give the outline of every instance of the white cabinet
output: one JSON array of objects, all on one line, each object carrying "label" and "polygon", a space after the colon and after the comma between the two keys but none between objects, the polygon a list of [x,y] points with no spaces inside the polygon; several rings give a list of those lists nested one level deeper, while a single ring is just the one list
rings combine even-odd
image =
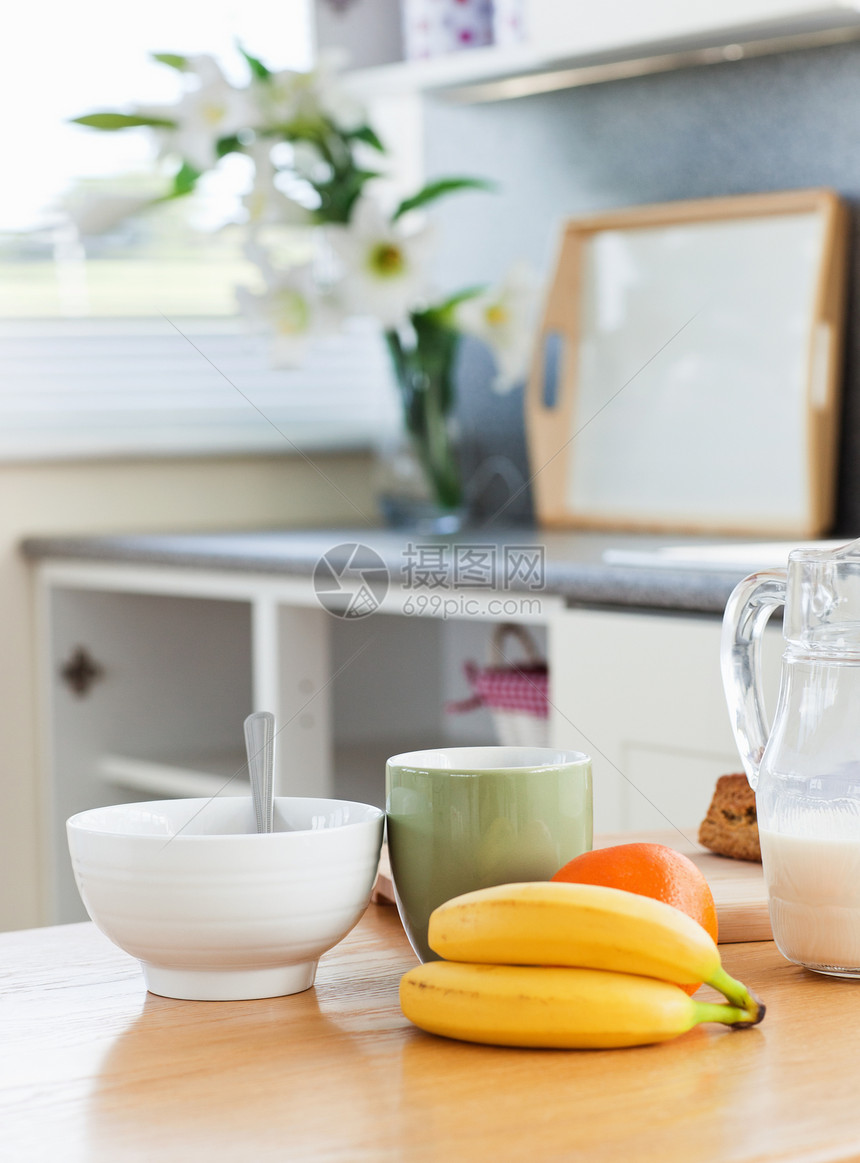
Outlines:
[{"label": "white cabinet", "polygon": [[[357,0],[341,9],[325,0],[315,0],[315,30],[318,51],[336,47],[347,52],[354,82],[367,97],[387,93],[474,85],[492,78],[523,78],[551,70],[588,68],[608,62],[649,58],[652,63],[644,71],[672,67],[671,54],[728,47],[727,60],[744,54],[738,45],[749,45],[749,52],[778,51],[807,44],[826,43],[828,38],[860,32],[860,14],[852,0],[648,0],[523,0],[523,42],[470,49],[426,60],[404,61],[401,8],[397,0]],[[572,84],[603,79],[598,71],[568,81]],[[718,50],[713,57],[702,57],[702,62],[723,59]],[[677,65],[696,63],[679,57]],[[656,59],[664,56],[668,58],[657,66]]]},{"label": "white cabinet", "polygon": [[44,802],[49,806],[44,826],[45,910],[49,920],[70,920],[82,915],[67,861],[64,822],[69,815],[93,806],[167,796],[249,794],[242,742],[242,721],[254,707],[278,707],[281,726],[281,762],[290,757],[289,787],[293,794],[327,794],[332,785],[329,618],[322,609],[284,603],[291,586],[252,585],[229,578],[175,576],[172,572],[59,567],[42,571],[40,584]]},{"label": "white cabinet", "polygon": [[565,58],[573,60],[588,54],[613,52],[632,55],[644,52],[668,51],[684,44],[703,46],[724,43],[729,39],[751,40],[856,24],[859,18],[854,3],[829,0],[649,0],[648,4],[637,0],[581,0],[530,0],[528,7],[529,42],[536,52],[549,61]]},{"label": "white cabinet", "polygon": [[525,36],[521,43],[491,45],[420,60],[405,60],[399,0],[357,0],[342,8],[322,0],[315,0],[317,51],[336,49],[347,58],[350,88],[366,105],[369,118],[389,150],[392,196],[411,194],[423,181],[423,93],[442,90],[448,99],[470,102],[491,101],[694,66],[860,38],[860,12],[853,0],[648,0],[523,0]]},{"label": "white cabinet", "polygon": [[[462,664],[487,661],[494,622],[510,615],[485,592],[477,616],[466,616],[456,603],[415,616],[415,592],[395,589],[378,613],[359,619],[337,618],[319,606],[310,578],[126,564],[92,564],[46,560],[39,568],[44,758],[46,920],[67,922],[84,916],[67,862],[64,820],[75,812],[103,804],[179,795],[247,794],[241,723],[252,709],[274,709],[279,725],[276,778],[278,794],[320,794],[383,803],[385,758],[399,751],[443,744],[493,742],[495,733],[488,711],[456,716],[445,712],[446,701],[469,695]],[[543,593],[517,620],[526,622],[551,665],[550,742],[593,755],[596,827],[600,832],[676,828],[693,840],[718,775],[739,769],[719,678],[719,617],[566,608],[562,597]],[[771,629],[765,666],[771,705],[778,667],[780,635]],[[76,691],[68,673],[83,656],[97,671],[85,692]]]},{"label": "white cabinet", "polygon": [[[470,694],[462,673],[465,660],[486,661],[490,618],[411,616],[407,592],[390,594],[384,611],[363,619],[343,619],[329,613],[317,602],[311,579],[174,568],[46,562],[38,568],[40,643],[43,834],[44,918],[52,922],[84,918],[67,859],[64,821],[75,812],[108,803],[177,796],[250,794],[244,764],[242,722],[253,709],[273,709],[279,726],[275,783],[279,794],[318,794],[383,804],[385,758],[400,751],[439,744],[492,742],[492,723],[486,710],[460,717],[445,713],[446,700]],[[531,621],[540,650],[546,649],[545,619],[563,603],[544,595]]]},{"label": "white cabinet", "polygon": [[[694,842],[696,825],[704,817],[717,776],[742,769],[731,731],[722,687],[719,660],[721,621],[717,616],[586,610],[567,610],[552,623],[549,646],[553,706],[552,743],[584,750],[593,756],[595,829],[603,832],[678,829]],[[778,687],[782,640],[779,627],[767,627],[763,652],[763,676],[766,704],[773,711]]]}]

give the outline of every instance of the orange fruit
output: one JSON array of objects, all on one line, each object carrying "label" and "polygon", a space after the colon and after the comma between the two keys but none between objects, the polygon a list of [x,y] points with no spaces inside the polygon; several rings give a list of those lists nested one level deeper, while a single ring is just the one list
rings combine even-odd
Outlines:
[{"label": "orange fruit", "polygon": [[[636,842],[588,851],[571,860],[551,878],[556,881],[605,885],[661,900],[685,912],[700,924],[716,942],[719,937],[716,908],[710,887],[704,875],[688,857],[666,846],[654,843]],[[683,987],[690,995],[698,988],[698,984]]]}]

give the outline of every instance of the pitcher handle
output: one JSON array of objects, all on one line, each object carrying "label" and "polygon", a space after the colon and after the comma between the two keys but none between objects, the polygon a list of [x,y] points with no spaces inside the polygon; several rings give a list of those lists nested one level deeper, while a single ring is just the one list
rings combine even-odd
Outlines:
[{"label": "pitcher handle", "polygon": [[754,790],[757,784],[760,765],[768,737],[761,679],[761,638],[764,627],[774,610],[786,601],[786,569],[774,569],[755,573],[738,584],[732,593],[725,608],[721,642],[721,671],[733,732],[750,785]]}]

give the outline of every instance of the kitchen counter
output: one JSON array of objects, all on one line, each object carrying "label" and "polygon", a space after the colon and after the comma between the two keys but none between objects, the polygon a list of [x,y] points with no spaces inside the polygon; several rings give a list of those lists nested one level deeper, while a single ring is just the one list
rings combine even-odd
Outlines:
[{"label": "kitchen counter", "polygon": [[856,1021],[860,1014],[860,983],[813,975],[785,962],[771,942],[725,946],[724,965],[765,998],[769,1012],[761,1026],[740,1032],[707,1025],[663,1045],[612,1051],[530,1051],[478,1046],[430,1037],[411,1026],[398,1010],[397,980],[414,962],[393,907],[373,905],[348,939],[322,959],[315,989],[291,997],[232,1003],[185,1002],[146,994],[137,964],[86,923],[0,935],[0,1024],[4,1048],[0,1076],[4,1158],[29,1163],[175,1163],[302,1160],[382,1163],[493,1160],[737,1163],[748,1160],[839,1161],[860,1156],[860,1108],[857,1103]]},{"label": "kitchen counter", "polygon": [[[252,709],[270,709],[281,726],[276,763],[277,787],[290,794],[333,796],[381,804],[385,759],[400,752],[447,743],[487,743],[497,737],[489,710],[454,717],[445,708],[471,694],[465,666],[500,658],[513,664],[535,652],[547,660],[551,682],[545,738],[550,747],[588,752],[593,758],[595,825],[601,831],[652,830],[703,819],[718,776],[738,767],[720,676],[721,611],[735,583],[754,569],[787,559],[786,545],[513,529],[489,541],[487,531],[450,538],[411,537],[407,531],[337,528],[286,532],[30,539],[24,546],[33,567],[42,716],[38,736],[47,742],[40,779],[52,851],[64,853],[66,817],[123,795],[135,799],[222,794],[242,768],[241,723]],[[53,922],[83,919],[69,866],[62,854],[45,871],[44,918]],[[775,618],[762,659],[767,699],[778,683],[782,638]],[[367,573],[364,558],[344,568],[357,543],[373,548],[382,567]],[[507,622],[525,626],[534,646],[509,636]]]},{"label": "kitchen counter", "polygon": [[50,558],[235,571],[309,579],[321,557],[337,546],[360,543],[374,549],[384,561],[393,582],[408,581],[410,565],[421,554],[429,561],[434,549],[451,560],[457,546],[495,549],[497,588],[513,592],[534,589],[533,578],[502,577],[504,553],[520,547],[544,547],[541,593],[561,596],[568,604],[663,609],[720,614],[735,584],[756,568],[785,564],[785,548],[781,543],[733,542],[667,536],[553,531],[520,527],[501,531],[495,529],[461,533],[455,537],[437,537],[390,530],[346,528],[302,531],[191,535],[30,538],[23,543],[23,553],[34,559]]}]

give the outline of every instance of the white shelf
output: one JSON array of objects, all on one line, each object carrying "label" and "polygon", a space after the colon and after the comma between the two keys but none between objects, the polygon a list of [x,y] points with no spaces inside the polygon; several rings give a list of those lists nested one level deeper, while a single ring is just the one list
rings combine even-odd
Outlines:
[{"label": "white shelf", "polygon": [[[246,759],[243,752],[239,750],[167,759],[142,758],[115,754],[105,754],[98,763],[98,775],[102,782],[150,797],[171,798],[251,795],[250,784],[244,776]],[[335,750],[335,793],[336,797],[383,805],[385,760],[396,753],[440,745],[438,736],[431,739],[399,738],[356,743],[339,743]]]},{"label": "white shelf", "polygon": [[438,732],[432,736],[399,738],[384,737],[370,742],[336,742],[334,760],[335,782],[335,794],[339,797],[373,804],[380,807],[384,806],[385,772],[385,761],[392,756],[407,751],[427,749],[446,745],[447,741]]},{"label": "white shelf", "polygon": [[111,754],[104,755],[98,765],[98,776],[104,783],[150,796],[173,798],[251,795],[250,784],[245,776],[246,760],[243,751],[225,752],[196,757],[187,761],[175,760],[170,762]]},{"label": "white shelf", "polygon": [[350,71],[348,75],[351,89],[360,96],[382,96],[408,91],[441,89],[524,73],[541,68],[546,62],[533,48],[523,45],[510,47],[491,46],[472,49],[424,60],[406,60]]},{"label": "white shelf", "polygon": [[860,38],[860,13],[854,3],[822,0],[760,0],[748,7],[736,0],[726,19],[694,19],[695,9],[683,6],[687,18],[674,25],[665,19],[654,24],[657,36],[648,37],[646,11],[635,4],[636,22],[612,19],[608,10],[595,20],[576,22],[574,10],[563,14],[545,2],[534,5],[539,34],[533,43],[470,49],[426,60],[405,60],[353,70],[348,74],[353,91],[365,100],[436,90],[463,102],[491,101],[682,68],[846,42]]}]

